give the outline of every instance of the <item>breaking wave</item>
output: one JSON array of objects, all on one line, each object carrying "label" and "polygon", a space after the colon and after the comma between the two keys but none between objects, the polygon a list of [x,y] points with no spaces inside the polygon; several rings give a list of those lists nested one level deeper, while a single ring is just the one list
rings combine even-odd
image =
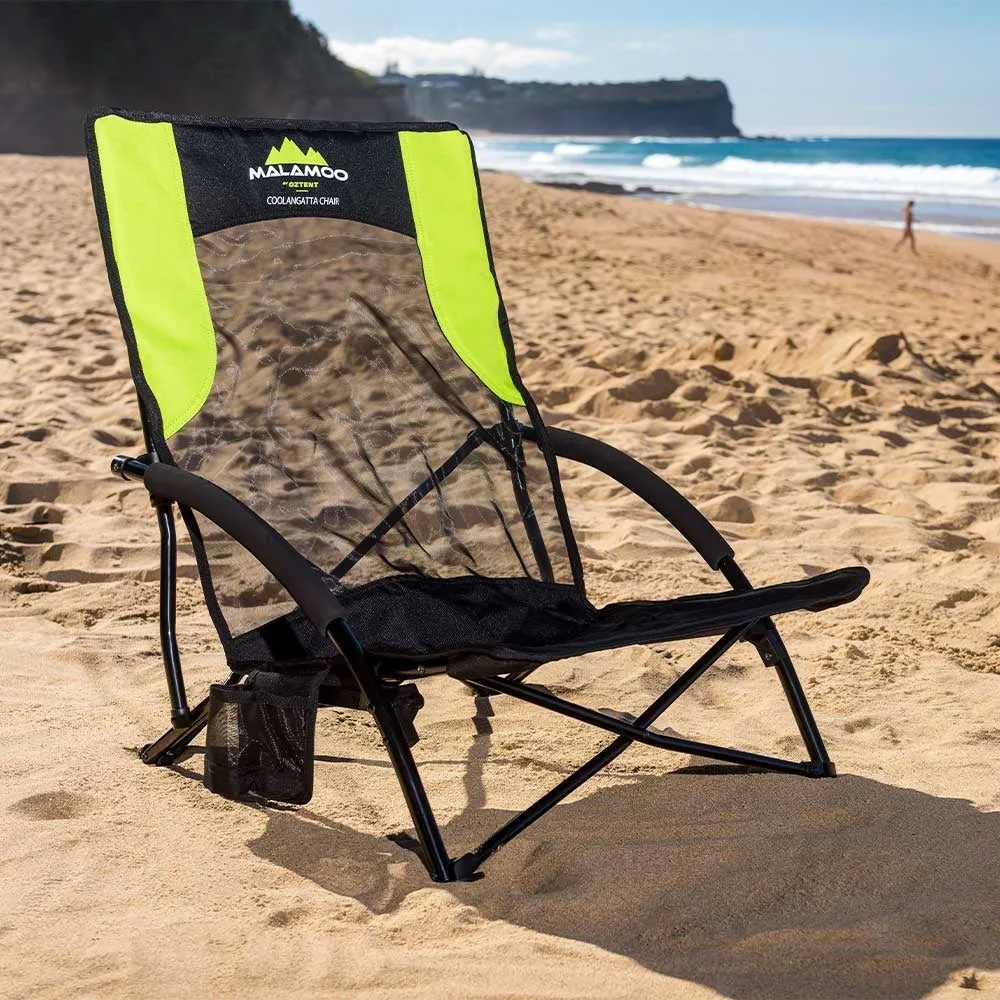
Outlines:
[{"label": "breaking wave", "polygon": [[668,162],[677,158],[655,153],[642,160],[642,167],[656,187],[672,185],[681,190],[711,193],[778,193],[850,197],[931,198],[940,200],[1000,202],[1000,169],[982,166],[902,165],[871,163],[833,162],[798,163],[753,160],[731,155],[716,163],[697,166]]},{"label": "breaking wave", "polygon": [[[642,144],[653,137],[639,137],[622,143],[551,141],[547,149],[513,148],[497,142],[483,142],[479,149],[480,165],[519,173],[532,179],[582,183],[593,181],[621,185],[625,190],[648,189],[657,192],[691,195],[791,195],[806,197],[897,200],[908,197],[947,202],[1000,204],[1000,168],[987,166],[838,161],[802,162],[694,153],[692,149],[643,154]],[[620,150],[635,151],[621,156]]]}]

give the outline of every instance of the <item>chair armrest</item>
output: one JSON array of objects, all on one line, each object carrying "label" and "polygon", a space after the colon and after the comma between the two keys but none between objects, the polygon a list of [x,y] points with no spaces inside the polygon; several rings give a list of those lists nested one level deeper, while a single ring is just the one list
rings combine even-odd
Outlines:
[{"label": "chair armrest", "polygon": [[177,502],[201,513],[228,534],[258,560],[277,580],[299,606],[321,634],[327,634],[331,624],[346,617],[341,604],[329,588],[321,572],[265,521],[235,497],[206,479],[166,463],[154,462],[149,464],[130,459],[112,467],[120,474],[125,473],[130,478],[141,478],[152,498]]},{"label": "chair armrest", "polygon": [[[552,448],[557,457],[585,464],[602,472],[630,490],[669,521],[692,546],[713,570],[718,570],[723,561],[733,557],[734,551],[719,532],[695,506],[659,476],[619,449],[586,435],[556,427],[547,427],[546,432]],[[534,430],[524,429],[532,435]]]}]

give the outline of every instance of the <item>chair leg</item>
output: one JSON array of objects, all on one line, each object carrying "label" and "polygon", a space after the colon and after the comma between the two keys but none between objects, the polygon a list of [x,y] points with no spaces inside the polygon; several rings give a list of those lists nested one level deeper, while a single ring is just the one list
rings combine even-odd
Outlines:
[{"label": "chair leg", "polygon": [[376,682],[370,690],[364,690],[402,791],[421,846],[422,860],[432,880],[436,882],[452,882],[457,880],[455,867],[446,850],[442,836],[413,757],[391,703],[382,685]]},{"label": "chair leg", "polygon": [[[205,698],[189,713],[189,722],[182,726],[175,726],[168,730],[157,740],[141,748],[139,756],[144,763],[155,766],[167,766],[173,763],[208,724],[209,699]],[[232,672],[223,684],[230,685],[238,682],[244,676],[240,673]]]},{"label": "chair leg", "polygon": [[452,882],[457,880],[454,864],[446,851],[442,836],[410,749],[386,689],[365,659],[357,640],[343,621],[335,621],[327,634],[345,660],[359,688],[367,700],[392,764],[403,794],[421,846],[422,860],[432,880],[438,882]]},{"label": "chair leg", "polygon": [[141,748],[139,755],[143,763],[154,766],[167,766],[173,763],[207,725],[209,701],[207,697],[190,712],[191,723],[181,728],[171,728],[155,741]]},{"label": "chair leg", "polygon": [[[811,777],[836,777],[836,767],[830,759],[789,654],[774,622],[770,618],[762,620],[747,638],[753,643],[764,665],[776,669],[787,701],[795,719],[801,737],[809,753],[812,766]],[[739,591],[752,589],[751,583],[731,555],[720,562],[719,569],[733,588]]]},{"label": "chair leg", "polygon": [[[815,770],[815,776],[836,777],[836,768],[829,756],[806,696],[787,650],[774,623],[770,621],[764,633],[764,640],[767,644],[770,655],[764,662],[772,662],[780,681],[787,701],[795,719],[801,737],[808,751]],[[764,659],[764,654],[758,645],[758,650]]]}]

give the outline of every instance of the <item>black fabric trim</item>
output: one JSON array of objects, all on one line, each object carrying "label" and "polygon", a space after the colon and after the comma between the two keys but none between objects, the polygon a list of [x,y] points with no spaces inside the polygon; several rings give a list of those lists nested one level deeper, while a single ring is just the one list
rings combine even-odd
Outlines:
[{"label": "black fabric trim", "polygon": [[[208,124],[175,124],[174,135],[184,183],[189,219],[195,237],[241,225],[283,218],[330,218],[354,221],[415,238],[415,229],[406,186],[402,154],[396,133],[301,129],[287,123],[279,128],[251,127],[243,122],[238,128]],[[315,145],[328,165],[265,167],[270,149],[280,147],[287,137],[303,150]],[[301,171],[307,169],[315,171],[326,170],[330,176],[257,176],[258,170]]]},{"label": "black fabric trim", "polygon": [[469,144],[489,265],[495,283],[498,296],[498,321],[507,356],[509,370],[515,386],[521,394],[533,428],[536,434],[536,442],[545,460],[552,484],[553,498],[563,534],[574,582],[581,594],[586,594],[583,567],[562,489],[557,462],[551,447],[543,420],[533,398],[527,389],[517,368],[515,347],[499,281],[495,267],[474,143],[468,133],[461,130]]},{"label": "black fabric trim", "polygon": [[92,131],[95,119],[109,115],[115,115],[132,121],[149,123],[164,122],[179,125],[205,126],[238,129],[272,129],[291,128],[302,131],[337,131],[361,133],[411,131],[459,131],[458,126],[450,122],[399,121],[395,122],[350,122],[313,119],[238,118],[187,115],[162,112],[138,111],[113,107],[101,107],[91,112],[86,119],[88,131]]},{"label": "black fabric trim", "polygon": [[524,474],[525,464],[521,426],[514,417],[512,406],[501,402],[501,427],[504,438],[503,454],[510,473],[512,484],[520,516],[528,538],[540,577],[544,581],[554,582],[555,578],[550,557],[537,521],[532,500]]}]

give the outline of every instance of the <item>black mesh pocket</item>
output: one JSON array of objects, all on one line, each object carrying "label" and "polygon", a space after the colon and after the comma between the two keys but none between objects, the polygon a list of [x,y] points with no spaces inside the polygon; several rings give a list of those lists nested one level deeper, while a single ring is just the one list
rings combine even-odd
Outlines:
[{"label": "black mesh pocket", "polygon": [[251,796],[297,804],[307,803],[313,794],[314,738],[319,685],[324,673],[290,674],[257,671],[248,675],[246,682],[238,685],[215,685],[211,686],[205,760],[204,783],[209,790],[228,798]]}]

